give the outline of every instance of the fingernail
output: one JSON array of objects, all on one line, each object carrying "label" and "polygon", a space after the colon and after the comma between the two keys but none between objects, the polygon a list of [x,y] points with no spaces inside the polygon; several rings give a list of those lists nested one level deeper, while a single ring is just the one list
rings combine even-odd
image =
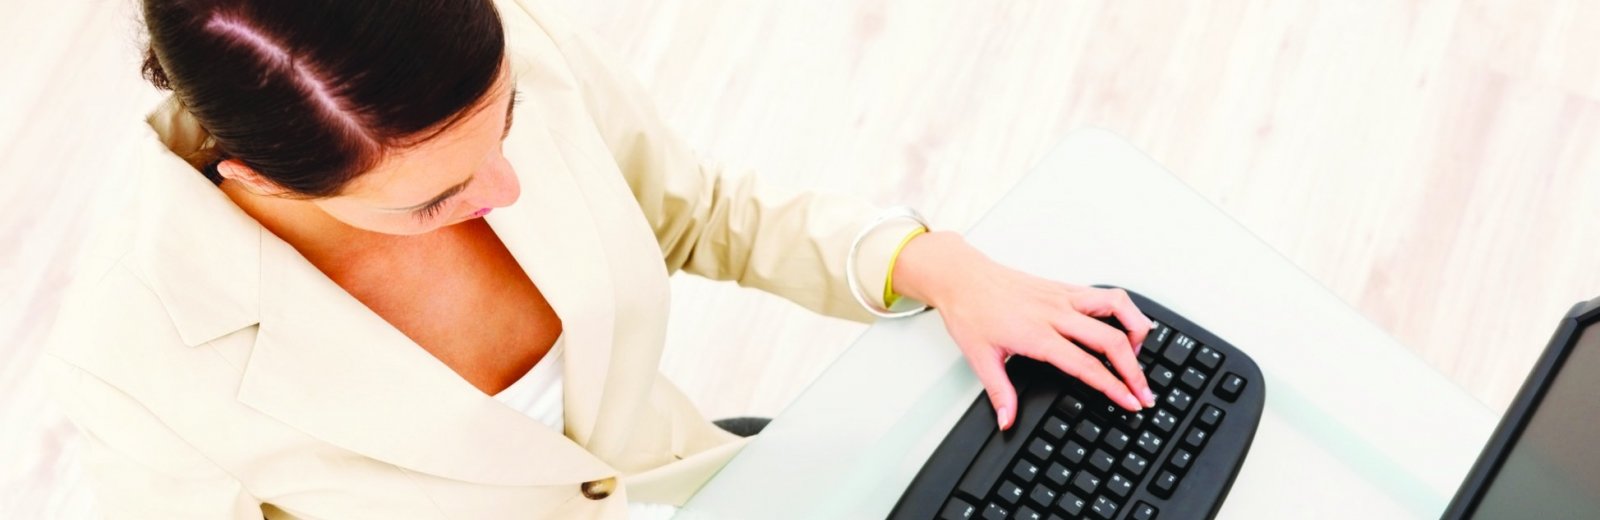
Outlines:
[{"label": "fingernail", "polygon": [[997,422],[999,429],[1003,431],[1008,429],[1010,425],[1008,418],[1010,414],[1010,407],[1001,407],[997,409]]},{"label": "fingernail", "polygon": [[1146,407],[1153,407],[1155,404],[1155,397],[1153,393],[1150,389],[1146,388],[1141,391],[1142,401]]},{"label": "fingernail", "polygon": [[1142,410],[1144,406],[1139,401],[1131,392],[1123,394],[1122,393],[1124,406],[1130,410],[1135,411]]}]

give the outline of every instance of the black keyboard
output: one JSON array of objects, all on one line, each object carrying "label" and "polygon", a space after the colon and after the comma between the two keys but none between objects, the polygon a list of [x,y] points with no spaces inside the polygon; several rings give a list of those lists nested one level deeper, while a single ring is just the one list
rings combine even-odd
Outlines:
[{"label": "black keyboard", "polygon": [[1251,444],[1264,404],[1263,378],[1256,364],[1240,351],[1200,327],[1137,294],[1129,293],[1138,307],[1157,324],[1145,340],[1138,359],[1157,398],[1157,406],[1129,414],[1099,392],[1045,363],[1013,355],[1006,366],[1020,399],[1014,428],[999,432],[988,396],[980,394],[914,479],[889,516],[894,519],[1173,519],[1212,518],[1218,510]]}]

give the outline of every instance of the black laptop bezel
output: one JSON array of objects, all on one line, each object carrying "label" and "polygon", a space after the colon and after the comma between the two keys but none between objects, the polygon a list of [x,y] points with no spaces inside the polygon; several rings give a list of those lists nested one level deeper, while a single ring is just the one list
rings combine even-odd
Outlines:
[{"label": "black laptop bezel", "polygon": [[1574,306],[1561,321],[1552,338],[1512,402],[1441,518],[1447,520],[1471,518],[1475,513],[1486,491],[1524,430],[1560,369],[1575,346],[1580,332],[1600,319],[1600,297]]}]

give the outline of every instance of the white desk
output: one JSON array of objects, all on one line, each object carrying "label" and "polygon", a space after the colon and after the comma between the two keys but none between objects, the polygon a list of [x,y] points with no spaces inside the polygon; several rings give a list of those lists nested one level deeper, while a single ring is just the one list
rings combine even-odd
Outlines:
[{"label": "white desk", "polygon": [[[1136,290],[1217,334],[1253,357],[1266,375],[1267,404],[1254,444],[1219,515],[1224,518],[1437,518],[1493,428],[1496,417],[1260,240],[1119,137],[1101,130],[1073,133],[966,235],[970,242],[1000,262],[1050,278],[1084,284],[1108,283]],[[906,319],[883,321],[873,326],[758,437],[691,500],[678,518],[883,518],[936,445],[982,389],[946,334],[936,311]]]}]

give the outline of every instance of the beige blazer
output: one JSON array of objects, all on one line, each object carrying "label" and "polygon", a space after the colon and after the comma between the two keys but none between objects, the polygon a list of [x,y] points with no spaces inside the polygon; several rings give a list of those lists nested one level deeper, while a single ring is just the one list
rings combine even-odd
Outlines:
[{"label": "beige blazer", "polygon": [[[679,270],[773,292],[820,313],[865,321],[871,317],[850,295],[844,271],[846,251],[879,211],[852,199],[772,189],[699,160],[659,119],[643,89],[589,35],[531,0],[499,2],[523,99],[505,149],[523,184],[521,200],[488,216],[488,222],[562,318],[566,334],[564,435],[486,396],[334,284],[293,249],[238,209],[183,158],[207,144],[205,132],[172,100],[149,116],[127,207],[94,243],[70,289],[44,366],[65,412],[83,433],[82,459],[102,512],[115,518],[623,518],[627,501],[681,504],[740,448],[744,441],[711,425],[658,369],[668,317],[669,275]],[[862,284],[880,292],[892,252],[912,224],[873,226],[858,254]]]}]

